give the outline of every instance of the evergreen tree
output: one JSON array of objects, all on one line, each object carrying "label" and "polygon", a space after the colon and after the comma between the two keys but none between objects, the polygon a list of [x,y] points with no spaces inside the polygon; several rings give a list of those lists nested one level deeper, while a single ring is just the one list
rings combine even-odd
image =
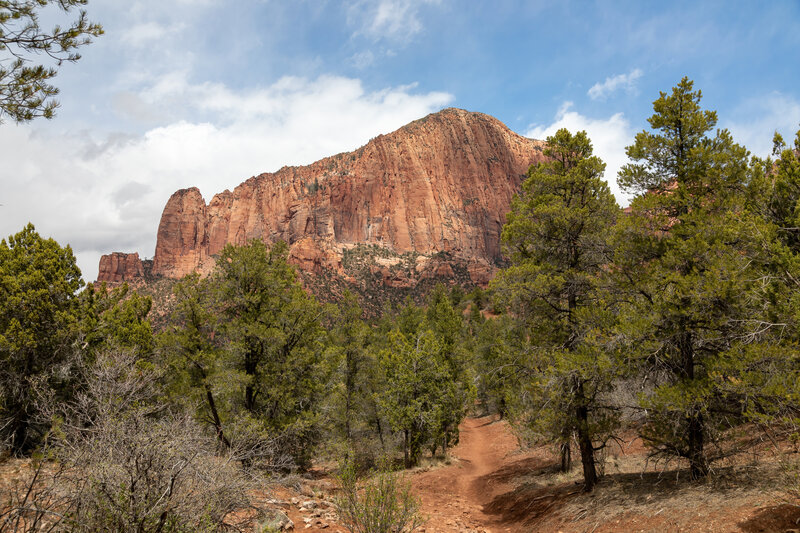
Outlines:
[{"label": "evergreen tree", "polygon": [[37,117],[52,118],[59,103],[52,98],[60,91],[48,82],[57,75],[57,68],[43,65],[30,66],[29,62],[35,55],[51,57],[59,67],[62,62],[77,62],[81,57],[77,49],[90,43],[92,38],[102,35],[104,29],[98,24],[89,22],[85,11],[81,10],[76,20],[67,27],[56,26],[50,33],[40,27],[40,10],[51,5],[67,13],[79,6],[86,5],[89,0],[2,0],[0,4],[0,73],[0,124],[6,114],[17,122],[25,122]]},{"label": "evergreen tree", "polygon": [[139,357],[149,357],[154,348],[154,337],[150,323],[147,318],[152,306],[151,297],[141,296],[138,292],[131,290],[127,283],[115,288],[108,288],[105,283],[98,286],[90,283],[80,295],[81,336],[83,341],[83,347],[89,357],[93,357],[99,349],[112,347],[131,348],[136,349]]},{"label": "evergreen tree", "polygon": [[765,222],[759,229],[760,247],[766,251],[762,280],[767,295],[762,329],[771,333],[761,343],[741,348],[738,359],[743,369],[741,381],[758,394],[749,394],[745,401],[748,416],[774,433],[785,431],[796,441],[800,438],[800,355],[797,348],[800,341],[800,217],[800,131],[798,131],[792,147],[787,146],[780,134],[775,133],[773,155],[777,159],[753,159],[753,174],[748,191],[748,207]]},{"label": "evergreen tree", "polygon": [[220,401],[220,397],[229,398],[240,383],[235,372],[231,369],[221,345],[219,313],[218,307],[214,301],[211,284],[195,273],[187,276],[177,283],[173,291],[176,298],[175,309],[171,317],[171,328],[161,336],[161,343],[166,356],[166,363],[170,371],[170,391],[179,404],[188,400],[195,405],[202,405],[198,418],[211,424],[220,443],[225,448],[230,448],[231,444],[225,428],[228,417],[233,415],[231,407]]},{"label": "evergreen tree", "polygon": [[748,151],[735,143],[725,129],[711,134],[717,122],[716,113],[700,108],[701,92],[693,90],[693,82],[685,78],[668,94],[662,92],[654,104],[654,115],[648,119],[653,131],[640,132],[626,152],[632,161],[621,170],[618,183],[626,191],[639,194],[631,203],[629,215],[622,218],[616,233],[615,270],[629,301],[619,322],[619,338],[628,345],[630,358],[643,375],[655,381],[655,389],[641,400],[648,416],[642,435],[654,452],[688,459],[692,478],[707,476],[710,466],[708,443],[719,432],[739,420],[741,395],[730,393],[730,384],[737,383],[742,369],[735,354],[742,343],[756,340],[763,323],[763,288],[757,281],[761,276],[758,267],[756,240],[758,221],[744,207],[743,191],[749,180]]},{"label": "evergreen tree", "polygon": [[[504,313],[499,316],[483,321],[476,332],[475,349],[475,364],[478,381],[478,396],[488,412],[495,412],[502,418],[507,417],[514,408],[519,407],[528,408],[520,405],[520,392],[525,386],[525,381],[529,379],[526,355],[529,351],[529,333],[524,324],[509,313]],[[526,416],[517,410],[514,419],[518,420]]]},{"label": "evergreen tree", "polygon": [[397,329],[389,335],[389,348],[382,351],[380,360],[386,374],[386,384],[378,400],[392,428],[403,433],[404,463],[407,469],[417,464],[421,455],[422,448],[440,427],[448,397],[452,392],[453,384],[442,352],[443,346],[432,331],[427,329],[421,330],[412,336],[407,336]]},{"label": "evergreen tree", "polygon": [[600,403],[601,395],[610,389],[615,367],[613,357],[593,343],[597,325],[607,307],[601,285],[604,269],[610,258],[609,237],[619,209],[602,175],[605,165],[592,154],[592,146],[584,131],[574,135],[562,128],[553,136],[547,138],[546,161],[531,168],[519,196],[514,199],[502,235],[504,249],[511,263],[509,268],[501,272],[493,283],[494,290],[528,326],[529,349],[522,364],[530,377],[526,385],[537,426],[561,442],[562,469],[569,468],[569,442],[574,434],[580,449],[586,491],[591,490],[597,481],[594,453],[599,440],[607,431],[610,419]]},{"label": "evergreen tree", "polygon": [[[361,467],[371,465],[385,452],[384,433],[385,424],[378,401],[382,391],[382,375],[378,357],[378,346],[385,346],[385,340],[376,335],[362,318],[362,310],[355,295],[345,290],[344,299],[340,302],[338,315],[328,340],[331,357],[336,367],[329,393],[330,416],[335,435],[346,444],[346,455]],[[376,438],[381,442],[378,449]]]},{"label": "evergreen tree", "polygon": [[281,241],[269,248],[258,239],[244,246],[227,245],[220,254],[210,281],[214,287],[220,306],[221,331],[226,341],[225,349],[231,358],[231,365],[239,374],[244,391],[242,400],[245,414],[262,423],[266,432],[280,437],[284,446],[301,466],[307,465],[312,447],[319,435],[319,415],[320,399],[326,379],[323,357],[325,331],[320,320],[328,313],[298,282],[296,271],[288,262],[288,246]]},{"label": "evergreen tree", "polygon": [[28,452],[33,449],[45,428],[36,420],[37,410],[34,400],[34,383],[58,394],[69,394],[65,384],[69,379],[69,372],[61,372],[74,353],[79,313],[78,290],[84,285],[70,246],[62,248],[55,240],[42,238],[29,223],[22,231],[0,241],[0,439],[7,440],[12,451],[17,454]]},{"label": "evergreen tree", "polygon": [[442,345],[442,354],[452,385],[448,395],[443,400],[439,425],[432,437],[431,448],[434,455],[438,446],[441,446],[443,454],[453,444],[458,442],[459,431],[458,426],[466,415],[467,408],[474,402],[476,392],[474,387],[473,368],[471,357],[474,350],[469,347],[463,318],[456,308],[453,299],[461,300],[461,293],[457,290],[451,290],[449,295],[444,285],[438,284],[429,296],[425,317],[425,326],[432,331]]}]

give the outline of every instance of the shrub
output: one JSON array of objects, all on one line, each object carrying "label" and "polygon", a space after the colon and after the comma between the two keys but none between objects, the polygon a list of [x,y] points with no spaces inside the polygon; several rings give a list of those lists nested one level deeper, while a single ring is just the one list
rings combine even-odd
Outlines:
[{"label": "shrub", "polygon": [[103,531],[125,533],[221,531],[232,525],[225,522],[232,512],[248,505],[247,491],[252,487],[237,458],[229,452],[220,455],[217,438],[198,424],[188,412],[171,412],[157,397],[160,374],[129,351],[102,353],[93,365],[85,368],[87,387],[67,405],[45,398],[43,402],[56,421],[43,457],[49,461],[35,461],[32,473],[7,501],[0,501],[0,531],[68,531],[76,533]]},{"label": "shrub", "polygon": [[400,480],[397,475],[389,470],[388,464],[384,463],[378,471],[359,488],[357,471],[353,462],[346,462],[340,471],[339,479],[341,486],[341,492],[334,502],[342,525],[351,533],[407,533],[413,531],[422,525],[423,521],[419,514],[419,500],[412,494],[410,485]]}]

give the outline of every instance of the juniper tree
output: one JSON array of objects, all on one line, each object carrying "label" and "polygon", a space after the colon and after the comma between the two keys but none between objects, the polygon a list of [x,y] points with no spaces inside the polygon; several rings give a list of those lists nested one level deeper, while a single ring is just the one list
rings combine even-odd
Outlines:
[{"label": "juniper tree", "polygon": [[441,426],[449,396],[453,394],[454,382],[450,379],[449,370],[443,354],[443,345],[430,329],[421,329],[409,336],[397,329],[389,334],[389,347],[381,352],[380,359],[386,375],[385,385],[379,398],[380,404],[392,428],[403,433],[404,463],[407,469],[417,464],[421,455],[422,448]]},{"label": "juniper tree", "polygon": [[458,442],[459,432],[458,426],[466,414],[467,407],[474,401],[475,391],[471,357],[473,352],[467,344],[467,336],[464,329],[464,319],[454,306],[453,297],[461,298],[458,290],[452,289],[449,294],[443,285],[438,284],[429,296],[425,316],[425,326],[431,330],[442,344],[442,355],[452,385],[447,396],[442,398],[443,402],[439,426],[432,437],[431,447],[433,455],[440,444],[444,454],[450,445]]},{"label": "juniper tree", "polygon": [[339,310],[328,340],[329,356],[335,367],[328,396],[329,417],[335,435],[344,440],[348,460],[352,460],[361,468],[375,461],[381,453],[385,453],[384,444],[384,423],[378,401],[382,391],[382,375],[377,353],[386,340],[374,332],[362,318],[362,310],[355,295],[346,290],[344,296],[338,306]]},{"label": "juniper tree", "polygon": [[170,381],[168,389],[179,402],[190,402],[201,407],[198,414],[200,419],[211,424],[219,442],[225,448],[230,448],[231,444],[225,428],[228,417],[236,415],[229,402],[221,401],[221,397],[229,400],[234,393],[230,389],[241,385],[222,348],[219,309],[214,300],[211,283],[195,273],[186,276],[174,286],[176,302],[170,321],[170,327],[160,338]]},{"label": "juniper tree", "polygon": [[54,239],[43,239],[29,223],[21,232],[0,241],[0,439],[7,440],[12,451],[17,454],[30,452],[45,429],[36,418],[37,410],[33,389],[34,381],[52,391],[66,394],[65,383],[69,379],[68,372],[60,372],[73,356],[79,317],[78,292],[83,285],[80,272],[70,246],[61,247]]},{"label": "juniper tree", "polygon": [[218,257],[215,270],[210,279],[220,306],[221,332],[225,339],[225,350],[243,385],[242,414],[262,424],[266,432],[281,436],[287,449],[301,465],[310,459],[309,453],[319,434],[319,405],[327,368],[323,365],[324,331],[322,319],[328,312],[299,283],[296,271],[288,262],[288,246],[281,241],[268,248],[262,241],[254,240],[244,246],[226,245]]},{"label": "juniper tree", "polygon": [[134,349],[140,358],[150,357],[154,347],[154,337],[148,317],[152,306],[151,297],[141,295],[126,283],[112,288],[103,283],[98,285],[90,283],[80,295],[80,335],[85,357],[93,358],[95,353],[103,349],[116,348],[127,348]]},{"label": "juniper tree", "polygon": [[563,128],[545,141],[547,161],[531,167],[520,194],[514,199],[502,235],[504,250],[511,263],[493,282],[493,288],[527,326],[528,351],[520,362],[528,377],[525,384],[532,412],[530,418],[549,436],[561,442],[562,468],[569,468],[569,443],[573,435],[577,438],[583,469],[585,489],[590,491],[597,482],[594,451],[601,445],[610,420],[600,402],[603,393],[609,389],[615,366],[611,354],[596,347],[592,340],[596,324],[607,308],[601,285],[605,266],[610,260],[609,235],[619,209],[602,175],[605,167],[601,160],[592,154],[592,145],[585,132],[574,134]]}]

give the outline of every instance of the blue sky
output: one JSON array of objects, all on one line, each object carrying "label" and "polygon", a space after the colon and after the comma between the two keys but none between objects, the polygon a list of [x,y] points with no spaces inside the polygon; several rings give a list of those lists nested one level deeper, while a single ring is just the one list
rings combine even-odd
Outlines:
[{"label": "blue sky", "polygon": [[81,62],[63,67],[55,81],[61,89],[61,107],[54,121],[0,125],[3,153],[0,234],[9,235],[31,220],[43,234],[73,245],[86,279],[95,279],[99,255],[112,251],[137,251],[144,257],[152,256],[159,217],[169,195],[180,187],[199,186],[206,199],[254,175],[358,147],[377,134],[389,132],[414,119],[450,105],[494,115],[519,134],[542,138],[561,126],[588,131],[598,154],[608,162],[607,178],[615,189],[615,170],[625,162],[624,148],[646,124],[652,101],[686,75],[703,91],[705,108],[718,110],[720,124],[757,155],[767,155],[775,129],[790,137],[800,126],[800,2],[580,2],[413,0],[278,1],[274,0],[89,0],[89,17],[105,25],[106,34],[84,50]]}]

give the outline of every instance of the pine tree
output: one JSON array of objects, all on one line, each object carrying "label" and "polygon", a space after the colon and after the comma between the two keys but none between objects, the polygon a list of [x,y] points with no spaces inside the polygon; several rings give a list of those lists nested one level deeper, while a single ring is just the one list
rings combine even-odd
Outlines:
[{"label": "pine tree", "polygon": [[531,417],[547,435],[561,441],[562,469],[569,469],[569,442],[574,434],[579,444],[586,491],[592,490],[597,481],[594,453],[611,421],[599,404],[602,394],[609,389],[615,366],[611,355],[595,346],[593,341],[598,320],[607,308],[601,287],[605,266],[610,260],[609,235],[619,209],[602,175],[605,165],[592,152],[592,147],[585,131],[573,135],[564,128],[548,139],[545,153],[549,160],[531,168],[519,196],[515,198],[502,233],[502,242],[512,265],[500,273],[492,285],[498,295],[527,326],[528,352],[523,355],[520,367],[527,370],[525,387],[531,399]]},{"label": "pine tree", "polygon": [[748,190],[748,206],[764,223],[759,229],[760,244],[765,253],[763,282],[766,295],[763,329],[769,329],[770,335],[757,345],[741,351],[739,358],[744,369],[741,381],[758,393],[749,395],[746,404],[748,417],[775,433],[784,432],[797,442],[800,437],[800,326],[800,210],[800,131],[797,131],[793,146],[788,146],[779,134],[775,133],[773,155],[776,159],[753,159],[753,175]]},{"label": "pine tree", "polygon": [[52,118],[59,103],[52,98],[59,93],[58,88],[50,84],[50,80],[56,76],[58,68],[42,65],[29,66],[33,57],[50,57],[58,67],[64,62],[77,62],[81,57],[77,49],[90,43],[93,38],[103,34],[102,26],[88,20],[86,12],[81,10],[77,18],[67,28],[56,25],[50,33],[40,27],[40,15],[43,9],[49,8],[50,18],[55,8],[69,14],[76,6],[85,6],[89,0],[5,0],[0,3],[0,124],[6,114],[17,122],[26,122],[38,117]]},{"label": "pine tree", "polygon": [[662,92],[654,104],[654,114],[648,119],[653,131],[640,132],[626,152],[632,161],[621,170],[618,183],[626,191],[639,194],[631,203],[629,215],[622,218],[618,225],[614,271],[619,275],[620,288],[630,300],[619,321],[619,338],[627,345],[629,358],[643,376],[656,381],[655,389],[641,400],[648,417],[642,436],[655,453],[688,459],[692,478],[707,476],[710,468],[709,440],[739,418],[741,396],[728,390],[741,370],[733,353],[745,342],[754,341],[763,323],[763,303],[754,236],[759,222],[744,207],[744,191],[749,179],[748,151],[735,143],[725,129],[711,134],[717,122],[716,113],[700,108],[701,92],[693,90],[693,82],[685,78],[668,94]]}]

